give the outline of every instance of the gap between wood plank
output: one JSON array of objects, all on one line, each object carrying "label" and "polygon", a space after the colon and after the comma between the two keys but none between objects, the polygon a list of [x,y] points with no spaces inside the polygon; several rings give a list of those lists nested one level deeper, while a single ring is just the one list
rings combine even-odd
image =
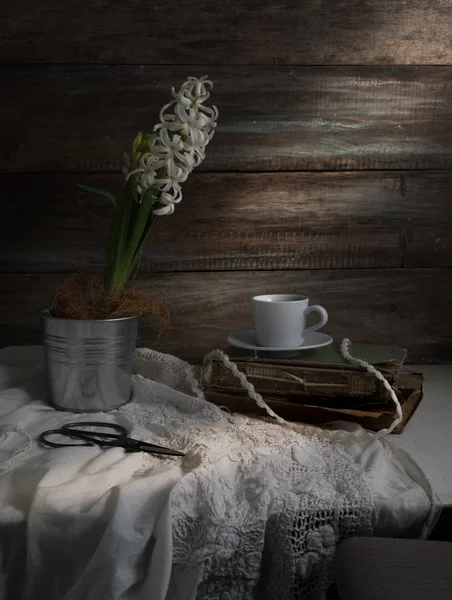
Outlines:
[{"label": "gap between wood plank", "polygon": [[303,63],[296,64],[288,63],[251,63],[247,64],[231,63],[216,63],[212,65],[204,63],[193,63],[189,64],[173,63],[154,63],[138,62],[134,63],[120,62],[33,62],[11,61],[1,61],[0,67],[21,66],[25,67],[44,66],[78,66],[82,67],[86,66],[109,67],[121,66],[134,67],[138,66],[153,67],[160,67],[164,66],[169,68],[180,67],[192,68],[191,67],[208,69],[212,67],[243,68],[257,68],[261,67],[278,69],[282,67],[305,68],[318,68],[322,67],[329,68],[361,68],[378,67],[382,68],[387,67],[401,68],[405,67],[422,68],[432,68],[451,67],[452,63],[419,63],[415,64],[395,63]]},{"label": "gap between wood plank", "polygon": [[[404,273],[415,271],[419,272],[448,271],[452,270],[452,267],[377,267],[361,268],[349,267],[339,268],[324,267],[320,268],[305,268],[295,269],[297,268],[283,269],[263,268],[250,270],[248,269],[213,269],[191,270],[155,271],[141,271],[137,274],[142,277],[150,278],[157,276],[190,274],[197,275],[209,273],[228,273],[245,274],[271,272],[276,274],[281,273],[293,272],[308,273],[317,273],[326,271],[338,273],[343,273],[352,272],[356,273],[387,272],[403,271]],[[62,271],[56,272],[52,271],[32,272],[19,271],[13,272],[0,272],[0,278],[13,276],[40,277],[50,276],[55,277],[61,276],[68,277],[77,271]]]},{"label": "gap between wood plank", "polygon": [[[341,173],[365,173],[380,172],[384,173],[399,172],[423,172],[427,171],[436,172],[452,172],[452,168],[431,167],[409,168],[398,168],[393,168],[337,169],[321,169],[317,170],[309,169],[290,169],[253,171],[239,170],[196,170],[194,173],[199,176],[204,174],[215,175],[227,175],[231,174],[236,175],[258,175],[273,174],[296,173],[316,174]],[[120,170],[115,171],[101,170],[70,170],[68,169],[59,171],[55,170],[48,170],[26,171],[21,170],[13,171],[0,170],[0,176],[31,175],[69,175],[86,174],[90,175],[94,174],[103,175],[122,175]]]}]

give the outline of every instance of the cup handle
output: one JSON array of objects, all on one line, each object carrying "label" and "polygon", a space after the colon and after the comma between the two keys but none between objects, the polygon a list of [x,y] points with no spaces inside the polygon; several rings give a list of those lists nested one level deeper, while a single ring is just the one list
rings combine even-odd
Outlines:
[{"label": "cup handle", "polygon": [[304,313],[305,316],[312,312],[318,312],[320,315],[320,321],[316,324],[309,327],[304,330],[303,335],[309,332],[315,331],[323,327],[328,321],[328,314],[325,308],[319,305],[311,305],[313,306],[308,306]]}]

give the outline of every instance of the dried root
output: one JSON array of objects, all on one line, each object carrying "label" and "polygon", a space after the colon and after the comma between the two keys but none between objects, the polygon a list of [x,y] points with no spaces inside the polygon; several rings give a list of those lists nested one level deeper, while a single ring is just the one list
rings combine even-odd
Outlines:
[{"label": "dried root", "polygon": [[54,317],[85,320],[94,319],[112,319],[133,316],[139,316],[149,315],[155,318],[158,324],[160,333],[165,329],[171,327],[170,313],[166,304],[156,298],[156,294],[133,288],[126,288],[116,299],[105,296],[103,274],[94,275],[79,273],[70,278],[58,281],[54,287],[51,300],[50,312]]}]

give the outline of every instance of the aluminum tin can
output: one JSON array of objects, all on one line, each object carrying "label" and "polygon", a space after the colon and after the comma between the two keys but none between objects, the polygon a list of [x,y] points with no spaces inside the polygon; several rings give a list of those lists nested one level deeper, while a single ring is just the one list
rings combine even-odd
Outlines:
[{"label": "aluminum tin can", "polygon": [[83,320],[58,318],[52,317],[49,310],[41,312],[41,329],[50,394],[50,403],[57,409],[76,412],[93,412],[113,410],[127,403],[131,397],[132,381],[138,324],[138,317],[100,320]]}]

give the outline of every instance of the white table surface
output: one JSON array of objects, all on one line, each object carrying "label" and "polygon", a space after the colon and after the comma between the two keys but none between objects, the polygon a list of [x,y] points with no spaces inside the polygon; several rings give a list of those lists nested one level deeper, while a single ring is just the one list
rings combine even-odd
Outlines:
[{"label": "white table surface", "polygon": [[390,441],[407,451],[423,470],[430,482],[441,503],[445,506],[452,505],[452,365],[409,365],[403,370],[423,373],[425,377],[424,390],[424,396],[416,411],[401,434],[393,434],[389,436]]}]

